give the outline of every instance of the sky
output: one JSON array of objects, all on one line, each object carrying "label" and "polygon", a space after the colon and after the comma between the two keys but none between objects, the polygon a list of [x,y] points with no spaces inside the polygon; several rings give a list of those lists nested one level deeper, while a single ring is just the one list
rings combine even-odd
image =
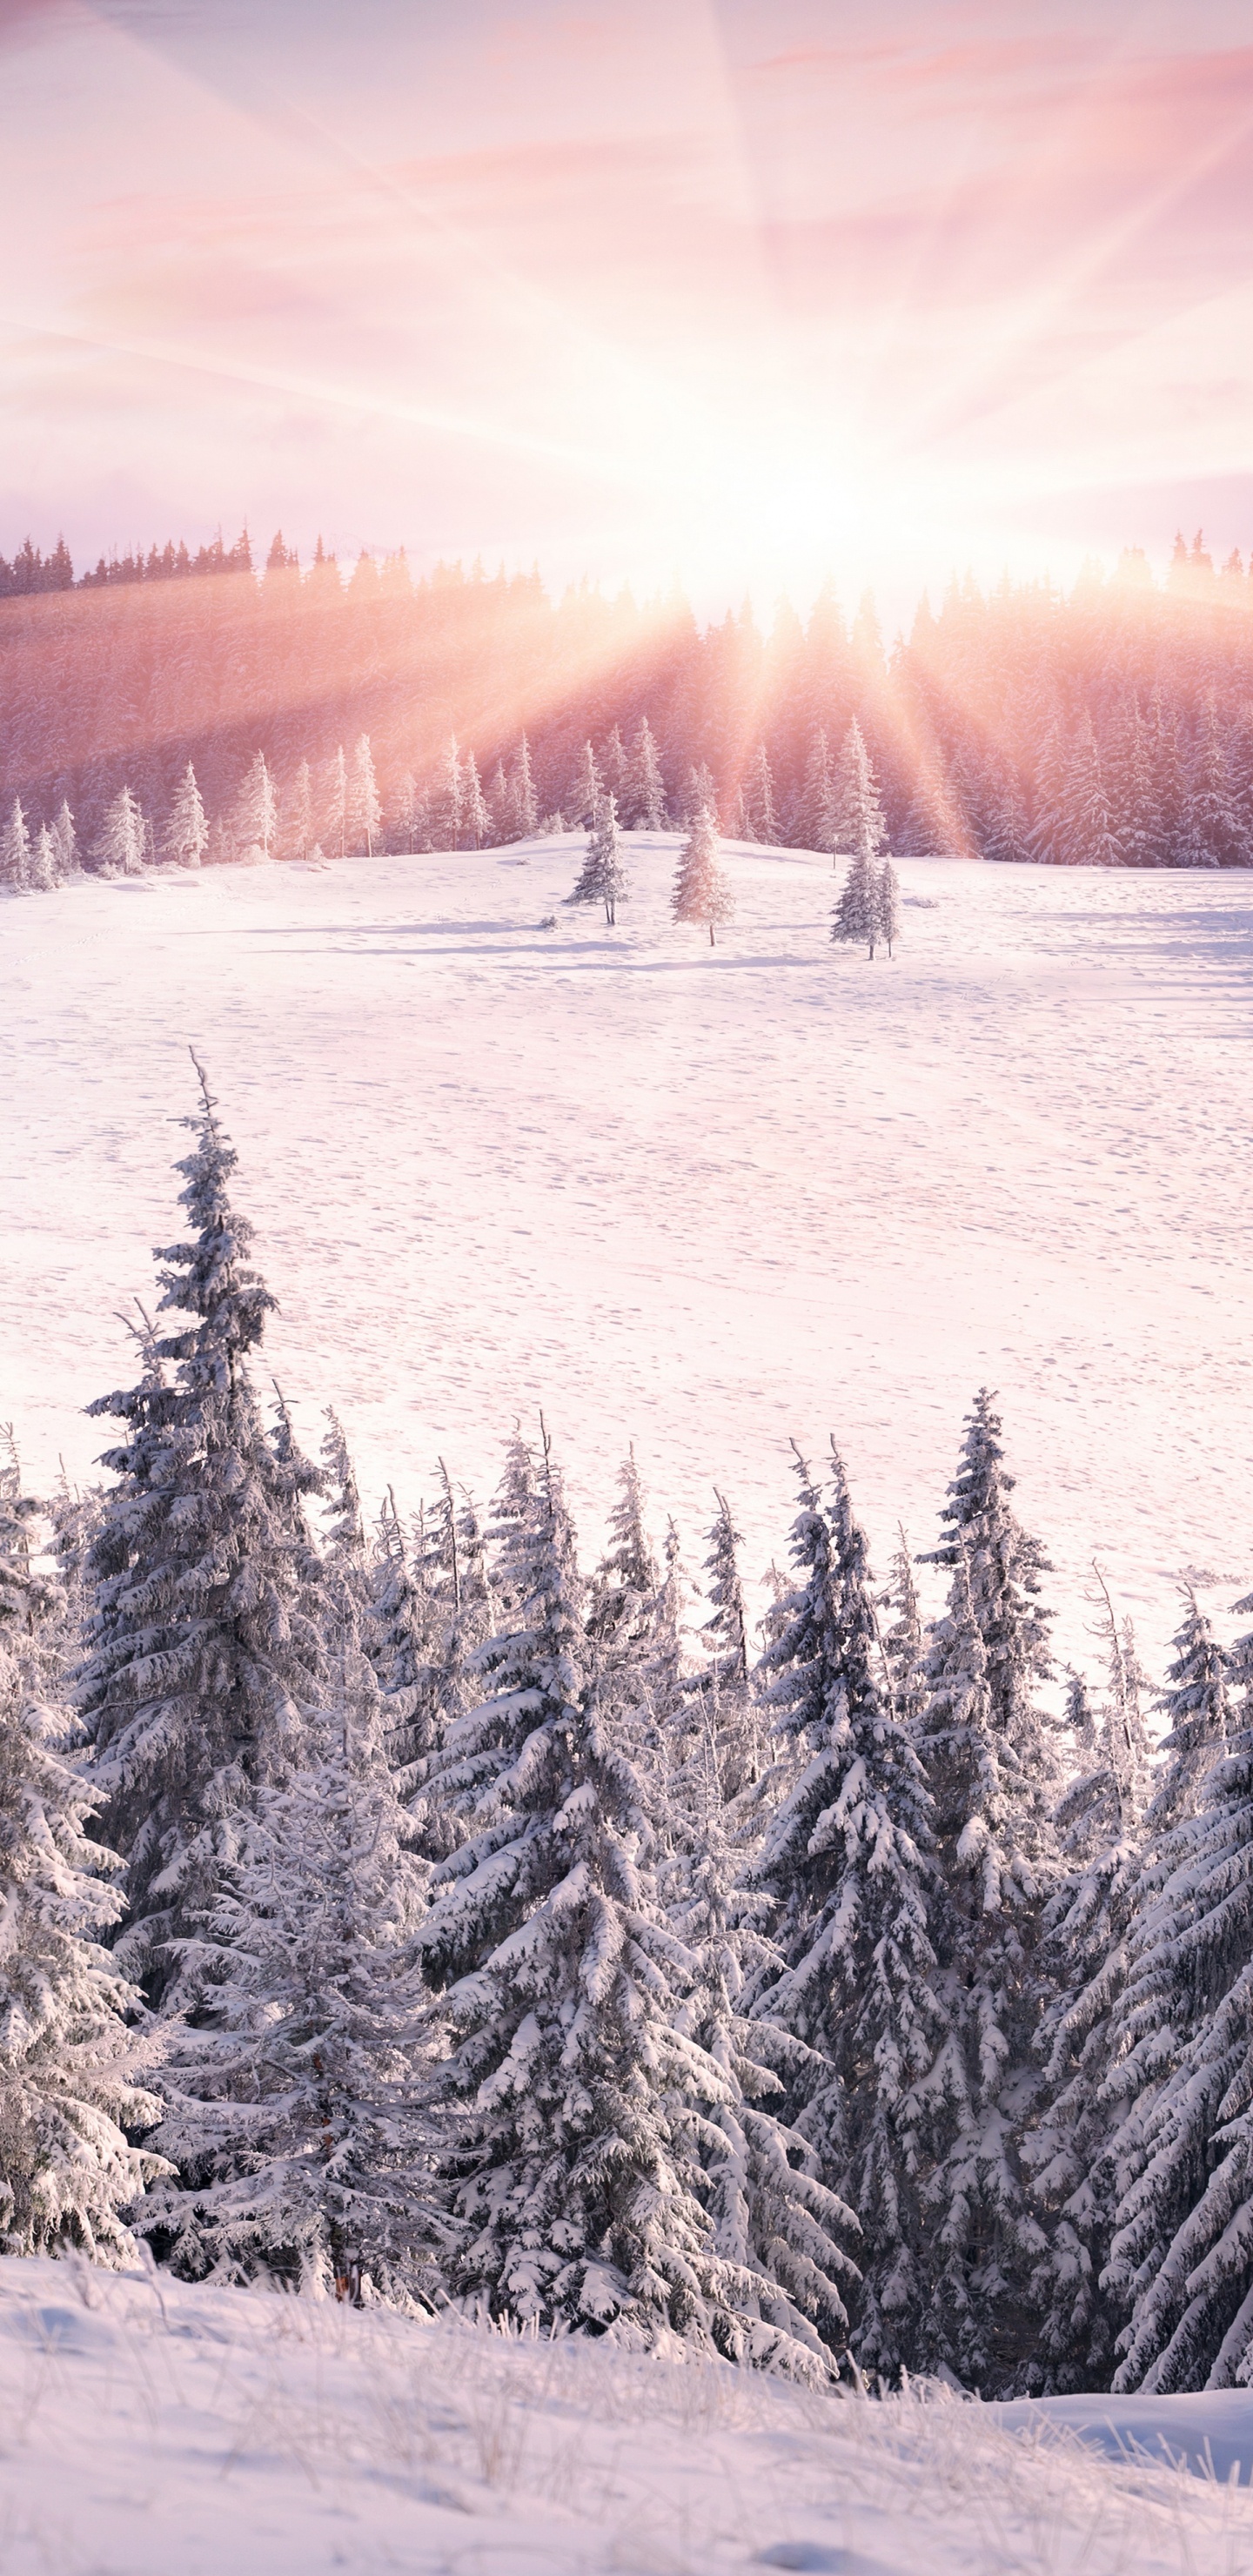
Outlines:
[{"label": "sky", "polygon": [[957,570],[1071,573],[1088,549],[1110,562],[1128,544],[1163,560],[1176,524],[1203,526],[1218,551],[1253,545],[1253,19],[1235,0],[911,6],[911,0],[530,0],[0,0],[6,143],[0,166],[0,551],[65,533],[76,557],[247,524],[262,550],[279,525],[306,560],[318,532],[344,556],[405,546],[415,564],[476,557],[655,591],[677,578],[706,609],[785,588],[802,606],[829,571],[850,595],[872,582],[890,607]]}]

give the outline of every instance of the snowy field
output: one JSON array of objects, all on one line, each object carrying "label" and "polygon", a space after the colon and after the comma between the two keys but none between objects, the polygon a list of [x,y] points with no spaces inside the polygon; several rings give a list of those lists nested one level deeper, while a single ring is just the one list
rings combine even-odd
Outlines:
[{"label": "snowy field", "polygon": [[754,1578],[784,1549],[792,1505],[788,1438],[816,1451],[835,1433],[882,1563],[900,1513],[916,1546],[930,1545],[968,1399],[982,1379],[1000,1389],[1022,1513],[1052,1550],[1067,1652],[1085,1649],[1081,1587],[1096,1552],[1156,1660],[1188,1567],[1216,1610],[1253,1584],[1248,1270],[1253,884],[1249,875],[1093,873],[903,861],[905,939],[893,963],[828,945],[831,866],[805,853],[731,850],[739,913],[716,949],[667,917],[676,838],[631,836],[632,894],[613,933],[592,912],[560,909],[584,846],[573,836],[502,851],[76,884],[55,896],[0,900],[0,1178],[5,1276],[0,1316],[0,1418],[12,1414],[36,1486],[66,1465],[82,1476],[102,1439],[77,1408],[132,1372],[118,1311],[151,1290],[150,1246],[173,1239],[177,1117],[194,1099],[188,1040],[202,1049],[242,1162],[239,1198],[258,1223],[258,1257],[282,1304],[270,1354],[309,1441],[326,1401],[342,1411],[370,1498],[392,1477],[403,1508],[431,1490],[437,1455],[485,1497],[514,1417],[550,1419],[593,1552],[619,1457],[633,1438],[655,1507],[674,1510],[690,1566],[699,1566],[716,1480],[734,1501]]},{"label": "snowy field", "polygon": [[[717,2576],[762,2568],[857,2576],[1245,2576],[1253,2561],[1253,2400],[1246,2394],[1160,2402],[1071,2401],[1095,2447],[1050,2420],[1049,2407],[994,2409],[952,2399],[870,2401],[806,2394],[723,2367],[635,2360],[589,2343],[514,2343],[462,2326],[430,2326],[257,2292],[195,2290],[35,2259],[0,2265],[0,2560],[7,2576],[371,2576]],[[1174,2406],[1203,2473],[1158,2464],[1157,2421]],[[1204,2461],[1202,2419],[1212,2428],[1212,2463]]]}]

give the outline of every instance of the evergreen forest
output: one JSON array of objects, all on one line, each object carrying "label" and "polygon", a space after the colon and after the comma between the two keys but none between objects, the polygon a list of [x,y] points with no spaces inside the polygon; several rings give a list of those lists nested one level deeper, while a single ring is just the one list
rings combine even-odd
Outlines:
[{"label": "evergreen forest", "polygon": [[246,533],[233,545],[154,547],[104,561],[78,578],[62,540],[46,556],[27,539],[0,567],[0,813],[19,808],[32,857],[7,853],[0,874],[37,888],[74,862],[108,873],[144,865],[477,846],[593,822],[600,794],[613,794],[625,830],[689,824],[707,804],[729,838],[832,849],[832,771],[855,723],[876,782],[891,850],[1067,865],[1219,867],[1248,864],[1253,850],[1253,572],[1236,552],[1216,567],[1201,536],[1178,541],[1163,584],[1134,550],[1108,575],[1089,565],[1069,590],[1006,578],[988,595],[967,576],[887,646],[869,594],[848,620],[828,582],[804,624],[784,599],[762,626],[749,603],[702,629],[679,592],[644,602],[582,584],[552,600],[538,576],[443,565],[415,580],[402,554],[342,568],[319,543],[307,568],[278,533],[259,567]]},{"label": "evergreen forest", "polygon": [[[417,1516],[363,1497],[334,1411],[311,1459],[264,1367],[272,1292],[254,1262],[233,1152],[204,1074],[180,1175],[182,1224],[134,1321],[129,1382],[92,1400],[104,1443],[96,1486],[29,1495],[12,1437],[0,1474],[0,2236],[4,2249],[134,2263],[136,2244],[183,2279],[323,2286],[338,2296],[725,2357],[815,2383],[933,2377],[984,2393],[1233,2387],[1253,2376],[1253,1630],[1232,1648],[1185,1589],[1169,1669],[1151,1683],[1119,1606],[1095,1577],[1099,1669],[1061,1672],[1051,1648],[1047,1545],[1019,1519],[994,1393],[975,1394],[931,1546],[874,1569],[840,1450],[794,1455],[773,1567],[745,1567],[732,1496],[715,1486],[698,1539],[651,1511],[631,1452],[599,1558],[580,1547],[551,1430],[542,1420],[507,1437],[496,1496],[480,1505],[444,1465]],[[680,879],[713,929],[701,834]],[[923,1617],[920,1561],[942,1606]]]}]

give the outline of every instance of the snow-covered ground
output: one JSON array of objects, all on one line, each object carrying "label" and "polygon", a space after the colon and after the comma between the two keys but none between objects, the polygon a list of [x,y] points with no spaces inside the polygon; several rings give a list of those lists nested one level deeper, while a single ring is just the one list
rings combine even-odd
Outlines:
[{"label": "snow-covered ground", "polygon": [[969,1397],[982,1379],[1000,1388],[1022,1511],[1054,1554],[1066,1650],[1084,1649],[1082,1583],[1096,1552],[1156,1658],[1174,1621],[1176,1577],[1191,1566],[1218,1610],[1253,1583],[1248,1186],[1253,899],[1250,875],[1094,873],[903,861],[906,936],[893,963],[829,945],[830,864],[805,853],[732,850],[739,913],[716,949],[667,918],[676,837],[632,838],[633,892],[613,933],[592,912],[561,909],[583,848],[573,836],[503,851],[157,877],[0,902],[0,1416],[13,1415],[33,1480],[87,1468],[102,1436],[76,1409],[132,1369],[117,1311],[151,1290],[150,1246],[174,1238],[174,1119],[194,1102],[188,1041],[202,1049],[242,1161],[238,1195],[258,1224],[260,1262],[282,1302],[271,1358],[309,1438],[327,1401],[342,1410],[370,1496],[393,1478],[403,1507],[431,1488],[437,1454],[485,1496],[513,1419],[546,1410],[594,1546],[619,1457],[633,1439],[657,1508],[673,1510],[695,1566],[716,1480],[734,1500],[753,1576],[784,1549],[792,1505],[788,1438],[818,1451],[835,1432],[882,1562],[899,1512],[916,1546],[930,1544]]},{"label": "snow-covered ground", "polygon": [[[1136,2403],[1090,2402],[1095,2448],[1050,2422],[1048,2408],[996,2410],[946,2397],[869,2402],[804,2393],[727,2368],[635,2360],[593,2343],[522,2344],[449,2323],[432,2326],[257,2292],[194,2290],[47,2261],[0,2262],[0,2560],[8,2576],[368,2576],[722,2576],[765,2567],[846,2576],[1244,2576],[1253,2561],[1253,2401],[1246,2395],[1164,2403],[1209,2412],[1218,2480],[1135,2457]],[[1220,2483],[1237,2457],[1243,2484]]]}]

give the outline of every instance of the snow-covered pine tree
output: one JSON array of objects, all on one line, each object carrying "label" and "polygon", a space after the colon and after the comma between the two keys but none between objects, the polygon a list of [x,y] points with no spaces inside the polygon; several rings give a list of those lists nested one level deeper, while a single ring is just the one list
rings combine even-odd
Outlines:
[{"label": "snow-covered pine tree", "polygon": [[473,750],[467,749],[463,757],[461,779],[461,827],[466,846],[477,851],[490,837],[491,820]]},{"label": "snow-covered pine tree", "polygon": [[1058,864],[1065,863],[1069,805],[1069,749],[1062,715],[1057,711],[1044,729],[1033,785],[1033,818],[1028,844],[1028,856],[1039,863]]},{"label": "snow-covered pine tree", "polygon": [[298,1753],[300,1714],[318,1669],[319,1641],[307,1609],[307,1537],[292,1503],[318,1480],[296,1455],[284,1461],[265,1436],[247,1366],[274,1301],[247,1259],[252,1229],[230,1204],[229,1187],[238,1159],[221,1130],[206,1078],[198,1066],[202,1095],[194,1152],[179,1165],[193,1238],[160,1253],[161,1308],[183,1316],[181,1327],[150,1343],[139,1386],[98,1399],[88,1411],[121,1419],[127,1435],[102,1461],[116,1481],[105,1495],[86,1570],[93,1603],[78,1694],[102,1805],[102,1831],[127,1860],[126,1915],[118,1956],[154,2002],[166,1998],[178,1972],[174,1943],[204,1910],[260,1785],[281,1776]]},{"label": "snow-covered pine tree", "polygon": [[433,798],[433,822],[438,846],[455,852],[461,848],[464,799],[464,777],[459,745],[455,735],[450,735],[438,768]]},{"label": "snow-covered pine tree", "polygon": [[1022,864],[1030,858],[1030,832],[1027,803],[1016,769],[1008,760],[997,765],[991,781],[981,841],[983,857],[992,864]]},{"label": "snow-covered pine tree", "polygon": [[1138,700],[1132,697],[1125,703],[1112,729],[1105,763],[1111,825],[1121,865],[1128,866],[1153,865],[1159,834],[1150,742]]},{"label": "snow-covered pine tree", "polygon": [[401,776],[392,809],[391,846],[413,855],[417,847],[417,832],[419,793],[416,780],[411,771],[406,770]]},{"label": "snow-covered pine tree", "polygon": [[138,2222],[183,2276],[243,2281],[268,2273],[294,2286],[315,2280],[343,2298],[420,2296],[430,2266],[421,2249],[430,2232],[424,2112],[431,2013],[415,1945],[428,1873],[413,1853],[384,1745],[379,1696],[351,1619],[328,1650],[318,1706],[305,1717],[300,1765],[284,1785],[263,1787],[219,1885],[180,1944],[180,1988],[198,2006],[193,2021],[172,2037],[164,2073],[167,2109],[155,2140],[177,2167],[182,2185],[151,2191]]},{"label": "snow-covered pine tree", "polygon": [[1125,1972],[1114,2010],[1108,2088],[1118,2107],[1119,2203],[1105,2286],[1132,2321],[1120,2339],[1132,2377],[1152,2364],[1155,2326],[1144,2321],[1162,2318],[1154,2285],[1170,2245],[1198,2197],[1206,2160],[1183,2118],[1182,2151],[1177,2153],[1180,2071],[1204,2031],[1207,2007],[1217,1999],[1194,1974],[1184,1890],[1174,1882],[1195,1854],[1194,1822],[1207,1799],[1209,1780],[1233,1748],[1228,1658],[1189,1587],[1160,1706],[1169,1726],[1161,1747],[1163,1765],[1144,1823],[1135,1907],[1125,1942]]},{"label": "snow-covered pine tree", "polygon": [[966,1422],[961,1459],[940,1517],[949,1532],[938,1547],[918,1560],[956,1570],[963,1565],[984,1650],[994,1726],[1008,1735],[1044,1791],[1056,1788],[1059,1772],[1051,1734],[1040,1713],[1036,1688],[1051,1672],[1047,1632],[1052,1614],[1040,1605],[1040,1576],[1050,1569],[1040,1544],[1026,1533],[1009,1503],[1016,1482],[1004,1466],[1001,1422],[992,1391],[981,1387]]},{"label": "snow-covered pine tree", "polygon": [[1240,855],[1240,838],[1223,730],[1212,690],[1198,712],[1187,778],[1187,855],[1190,866],[1218,867],[1237,863]]},{"label": "snow-covered pine tree", "polygon": [[604,792],[604,784],[590,739],[584,744],[579,763],[564,800],[564,809],[574,826],[590,826],[594,820]]},{"label": "snow-covered pine tree", "polygon": [[333,855],[342,859],[346,853],[348,808],[348,778],[346,757],[342,743],[326,766],[322,807],[322,835],[326,845]]},{"label": "snow-covered pine tree", "polygon": [[[414,1776],[415,1766],[424,1763],[438,1746],[439,1711],[436,1685],[440,1630],[435,1604],[425,1581],[425,1521],[419,1520],[416,1552],[407,1541],[391,1487],[378,1514],[376,1544],[369,1570],[369,1592],[363,1639],[374,1671],[380,1700],[379,1717],[388,1756],[396,1772],[402,1801],[417,1798],[413,1822],[421,1849],[430,1850],[429,1830],[434,1816]],[[450,1846],[442,1841],[440,1855]]]},{"label": "snow-covered pine tree", "polygon": [[791,1597],[788,1621],[762,1660],[779,1733],[797,1740],[803,1768],[768,1828],[752,1877],[776,1897],[783,1973],[754,1999],[755,2016],[774,2021],[815,2054],[791,2093],[796,2125],[818,2151],[823,2179],[857,2214],[862,2230],[854,2347],[862,2366],[892,2374],[915,2367],[930,2287],[924,2218],[919,2199],[918,2091],[946,2034],[933,1989],[935,1965],[928,1920],[935,1882],[930,1799],[918,1754],[890,1707],[864,1540],[853,1514],[843,1465],[833,1448],[829,1510],[798,1455],[801,1510],[793,1531],[793,1559],[803,1579]]},{"label": "snow-covered pine tree", "polygon": [[63,881],[75,870],[77,863],[77,840],[74,819],[67,800],[63,799],[51,829],[58,853],[57,873],[59,881]]},{"label": "snow-covered pine tree", "polygon": [[309,858],[314,840],[313,792],[310,766],[307,759],[301,759],[282,803],[283,848],[287,857],[303,862]]},{"label": "snow-covered pine tree", "polygon": [[761,845],[774,845],[779,839],[772,772],[764,744],[758,744],[740,786],[741,808],[741,837]]},{"label": "snow-covered pine tree", "polygon": [[992,1683],[967,1541],[959,1530],[948,1610],[934,1628],[928,1662],[929,1694],[918,1741],[934,1804],[941,1891],[930,1917],[939,1966],[931,1992],[948,2029],[931,2068],[918,2087],[913,2109],[930,2255],[930,2299],[920,2326],[913,2367],[953,2373],[964,2384],[990,2396],[1043,2384],[1034,2293],[1049,2245],[1024,2172],[1023,2139],[1041,2095],[1036,2040],[1048,1996],[1040,1950],[1041,1920],[1056,1877],[1048,1773],[1042,1782],[1025,1746],[1023,1728],[1005,1725]]},{"label": "snow-covered pine tree", "polygon": [[664,828],[666,817],[665,792],[656,742],[646,716],[641,719],[632,747],[623,798],[623,810],[629,828],[656,831]]},{"label": "snow-covered pine tree", "polygon": [[734,899],[726,873],[718,866],[719,842],[715,815],[705,806],[694,817],[679,855],[671,906],[672,916],[676,921],[700,924],[707,928],[711,947],[716,945],[715,926],[733,917]]},{"label": "snow-covered pine tree", "polygon": [[890,858],[884,858],[874,871],[873,892],[878,940],[886,947],[890,959],[894,953],[894,946],[901,929],[901,909],[899,881]]},{"label": "snow-covered pine tree", "polygon": [[454,2044],[434,2083],[445,2273],[452,2297],[473,2310],[541,2327],[565,2324],[638,2348],[672,2348],[675,2340],[736,2358],[783,2359],[777,2327],[761,2357],[761,2299],[778,2298],[778,2285],[718,2254],[702,2157],[710,2104],[734,2100],[731,2081],[678,2025],[678,2001],[695,1983],[695,1962],[662,1924],[649,1885],[650,1824],[639,1780],[602,1719],[594,1688],[573,1533],[545,1433],[533,1491],[504,1546],[503,1590],[517,1606],[484,1655],[494,1694],[450,1729],[447,1774],[466,1807],[469,1838],[435,1873],[433,1903],[418,1938]]},{"label": "snow-covered pine tree", "polygon": [[831,940],[836,943],[865,944],[872,961],[880,936],[877,869],[873,857],[856,850],[850,860],[845,880],[832,915]]},{"label": "snow-covered pine tree", "polygon": [[136,874],[143,870],[145,845],[144,822],[140,808],[128,785],[124,785],[108,805],[101,828],[93,847],[93,862],[98,871],[109,876]]},{"label": "snow-covered pine tree", "polygon": [[848,2334],[846,2299],[859,2281],[857,2266],[844,2248],[860,2234],[855,2216],[823,2183],[815,2147],[781,2119],[789,2085],[801,2088],[814,2067],[810,2051],[779,2025],[748,2016],[748,1996],[779,1975],[783,1965],[765,1930],[771,1899],[744,1886],[744,1842],[731,1829],[722,1786],[715,1697],[704,1701],[704,1724],[688,1769],[694,1789],[692,1839],[673,1920],[696,1961],[693,1991],[680,2004],[680,2024],[709,2056],[724,2082],[720,2095],[704,2104],[703,2168],[716,2252],[760,2281],[750,2311],[760,2326],[750,2345],[750,2357],[820,2380],[831,2376],[832,2353],[844,2350]]},{"label": "snow-covered pine tree", "polygon": [[919,1597],[913,1570],[913,1561],[904,1526],[898,1524],[899,1545],[889,1561],[889,1584],[880,1598],[880,1607],[893,1614],[891,1625],[882,1630],[881,1639],[892,1706],[899,1721],[912,1731],[917,1729],[927,1700],[926,1647]]},{"label": "snow-covered pine tree", "polygon": [[205,858],[209,841],[209,828],[192,761],[188,760],[173,797],[162,837],[162,853],[171,863],[184,868],[198,868]]},{"label": "snow-covered pine tree", "polygon": [[1043,2067],[1044,2099],[1022,2147],[1050,2242],[1036,2277],[1040,2358],[1050,2386],[1065,2390],[1108,2385],[1120,2304],[1102,2282],[1126,2179],[1121,2088],[1114,2063],[1116,2015],[1125,1980],[1127,1936],[1139,1895],[1142,1821],[1150,1750],[1139,1707],[1140,1677],[1128,1624],[1120,1630],[1103,1576],[1094,1568],[1108,1667],[1107,1697],[1099,1719],[1094,1718],[1083,1677],[1071,1673],[1066,1706],[1079,1766],[1054,1811],[1061,1850],[1061,1877],[1041,1920],[1042,1956],[1052,1988],[1036,2043]]},{"label": "snow-covered pine tree", "polygon": [[[443,1856],[459,1836],[440,1777],[446,1731],[481,1695],[480,1663],[497,1606],[495,1577],[488,1567],[486,1538],[470,1495],[455,1489],[444,1460],[439,1460],[440,1491],[434,1509],[422,1512],[412,1574],[414,1637],[406,1659],[417,1696],[409,1725],[410,1745],[404,1756],[403,1796],[411,1811],[417,1845],[433,1857]],[[511,1528],[530,1485],[530,1460],[523,1442],[511,1444],[504,1482],[488,1535],[499,1546],[504,1532]]]},{"label": "snow-covered pine tree", "polygon": [[824,727],[818,726],[812,734],[796,813],[793,837],[798,846],[816,851],[826,849],[828,845],[825,835],[834,827],[833,796],[833,772],[828,737]]},{"label": "snow-covered pine tree", "polygon": [[728,1805],[755,1788],[764,1768],[763,1714],[754,1685],[739,1552],[744,1543],[726,1497],[715,1488],[716,1517],[707,1537],[705,1601],[709,1612],[699,1631],[709,1662],[698,1683],[706,1713],[705,1723],[715,1747],[721,1796]]},{"label": "snow-covered pine tree", "polygon": [[628,893],[628,881],[622,861],[622,845],[618,826],[616,800],[611,792],[604,798],[590,836],[581,873],[567,901],[572,904],[603,902],[607,925],[616,924],[616,903]]},{"label": "snow-covered pine tree", "polygon": [[278,801],[274,779],[262,750],[257,750],[238,790],[233,820],[236,843],[242,851],[257,849],[267,861],[274,848],[278,824]]},{"label": "snow-covered pine tree", "polygon": [[123,2213],[165,2167],[160,2157],[130,2145],[126,2132],[151,2129],[161,2105],[134,2080],[145,2050],[125,2025],[139,2000],[112,1964],[103,1945],[121,1910],[119,1858],[95,1837],[96,1798],[63,1756],[74,1724],[64,1700],[65,1658],[57,1585],[37,1565],[38,1507],[23,1491],[11,1438],[0,1453],[0,1895],[6,1934],[0,1956],[0,2247],[9,2254],[83,2252],[95,2260],[124,2263],[134,2251]]},{"label": "snow-covered pine tree", "polygon": [[1100,753],[1090,715],[1085,711],[1070,743],[1063,802],[1060,850],[1056,853],[1066,865],[1107,866],[1119,865],[1119,846],[1112,818]]},{"label": "snow-covered pine tree", "polygon": [[355,848],[372,857],[382,813],[370,737],[362,731],[355,743],[347,785],[347,814],[348,832]]},{"label": "snow-covered pine tree", "polygon": [[629,762],[619,726],[615,723],[602,743],[599,759],[605,794],[615,797],[620,811],[624,809],[629,773]]},{"label": "snow-covered pine tree", "polygon": [[633,1446],[618,1471],[618,1496],[611,1510],[606,1550],[591,1583],[587,1617],[588,1633],[602,1650],[610,1650],[618,1643],[637,1643],[647,1635],[659,1586],[658,1565],[644,1525],[644,1493]]},{"label": "snow-covered pine tree", "polygon": [[539,815],[538,797],[532,774],[529,743],[525,732],[521,738],[510,771],[508,785],[508,838],[522,839],[534,836],[538,827]]},{"label": "snow-covered pine tree", "polygon": [[716,783],[708,765],[704,760],[689,766],[678,801],[677,809],[678,819],[688,829],[703,807],[707,807],[717,822],[718,806]]},{"label": "snow-covered pine tree", "polygon": [[31,891],[49,891],[54,889],[58,882],[57,850],[53,837],[47,825],[41,823],[33,844],[28,865],[27,882]]},{"label": "snow-covered pine tree", "polygon": [[878,785],[859,723],[855,717],[849,724],[833,774],[829,818],[830,846],[833,852],[850,852],[871,863],[886,846],[887,834]]},{"label": "snow-covered pine tree", "polygon": [[29,827],[20,799],[15,798],[6,824],[0,837],[0,885],[15,894],[27,891],[30,885],[31,847]]},{"label": "snow-covered pine tree", "polygon": [[[1253,1705],[1227,1705],[1212,1642],[1192,1683],[1181,1677],[1180,1666],[1201,1664],[1195,1619],[1185,1621],[1175,1671],[1185,1742],[1173,1752],[1188,1767],[1169,1803],[1177,1818],[1145,1870],[1144,1899],[1132,1935],[1125,2024],[1143,2057],[1144,2093],[1139,2107],[1137,2172],[1124,2196],[1108,2272],[1132,2305],[1115,2387],[1156,2392],[1243,2386],[1253,2381],[1253,2300],[1249,2253],[1253,2230]],[[1196,1769],[1207,1699],[1210,1760]],[[1160,2033],[1151,2062],[1145,2047],[1156,2007]]]}]

